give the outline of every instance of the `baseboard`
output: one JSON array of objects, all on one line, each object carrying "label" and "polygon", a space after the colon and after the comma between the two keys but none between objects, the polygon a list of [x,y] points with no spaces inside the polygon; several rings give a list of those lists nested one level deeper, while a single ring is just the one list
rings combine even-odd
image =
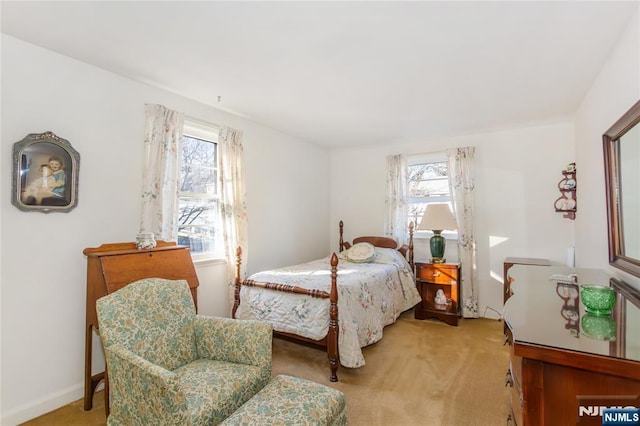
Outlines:
[{"label": "baseboard", "polygon": [[[76,401],[84,397],[84,384],[78,384],[47,396],[46,397],[18,407],[1,414],[0,424],[4,426],[15,426],[55,410],[63,406]],[[101,382],[98,388],[102,388],[103,384]]]}]

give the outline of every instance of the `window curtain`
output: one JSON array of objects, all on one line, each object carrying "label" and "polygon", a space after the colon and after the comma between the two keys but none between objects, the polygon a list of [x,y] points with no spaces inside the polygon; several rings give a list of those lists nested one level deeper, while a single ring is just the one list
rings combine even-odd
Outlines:
[{"label": "window curtain", "polygon": [[145,108],[145,126],[143,170],[142,212],[141,216],[140,231],[153,232],[157,239],[177,242],[177,227],[179,184],[181,169],[181,145],[184,121],[184,113],[173,111],[161,105],[147,104]]},{"label": "window curtain", "polygon": [[240,276],[246,277],[246,262],[248,254],[247,247],[247,224],[245,178],[243,174],[244,160],[243,155],[242,132],[228,127],[220,128],[218,139],[220,214],[225,257],[227,261],[228,283],[230,288],[229,295],[230,301],[233,306],[234,287],[236,270],[236,251],[239,245],[243,249]]},{"label": "window curtain", "polygon": [[385,199],[386,208],[385,225],[385,235],[396,240],[400,246],[407,243],[407,219],[408,215],[407,196],[407,164],[406,157],[402,155],[392,155],[387,157],[387,191]]},{"label": "window curtain", "polygon": [[474,147],[464,147],[447,150],[450,189],[453,202],[454,211],[458,227],[458,253],[461,266],[461,292],[464,299],[462,305],[462,315],[466,318],[478,318],[478,286],[476,262],[476,244],[473,221],[474,215]]}]

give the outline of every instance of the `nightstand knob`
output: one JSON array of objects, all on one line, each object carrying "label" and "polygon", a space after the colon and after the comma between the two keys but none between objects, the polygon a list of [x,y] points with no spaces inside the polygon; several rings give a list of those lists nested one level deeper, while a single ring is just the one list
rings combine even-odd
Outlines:
[{"label": "nightstand knob", "polygon": [[440,272],[438,271],[434,271],[433,273],[432,271],[432,276],[435,277],[439,276],[440,274]]}]

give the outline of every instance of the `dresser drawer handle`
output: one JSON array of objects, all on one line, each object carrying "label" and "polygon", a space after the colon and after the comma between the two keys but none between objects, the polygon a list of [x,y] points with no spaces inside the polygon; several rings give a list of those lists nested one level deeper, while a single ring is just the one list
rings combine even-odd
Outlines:
[{"label": "dresser drawer handle", "polygon": [[434,271],[433,273],[432,271],[432,276],[435,277],[436,277],[440,276],[440,272],[438,271]]},{"label": "dresser drawer handle", "polygon": [[505,387],[510,386],[508,387],[513,387],[513,378],[510,370],[508,370],[506,374],[506,378]]}]

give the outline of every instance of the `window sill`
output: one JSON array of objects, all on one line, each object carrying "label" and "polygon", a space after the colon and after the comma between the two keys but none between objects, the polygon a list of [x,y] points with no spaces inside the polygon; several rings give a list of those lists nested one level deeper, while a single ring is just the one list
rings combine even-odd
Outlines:
[{"label": "window sill", "polygon": [[195,266],[206,266],[220,264],[226,264],[226,259],[217,255],[212,255],[208,257],[201,257],[192,255],[192,260]]}]

